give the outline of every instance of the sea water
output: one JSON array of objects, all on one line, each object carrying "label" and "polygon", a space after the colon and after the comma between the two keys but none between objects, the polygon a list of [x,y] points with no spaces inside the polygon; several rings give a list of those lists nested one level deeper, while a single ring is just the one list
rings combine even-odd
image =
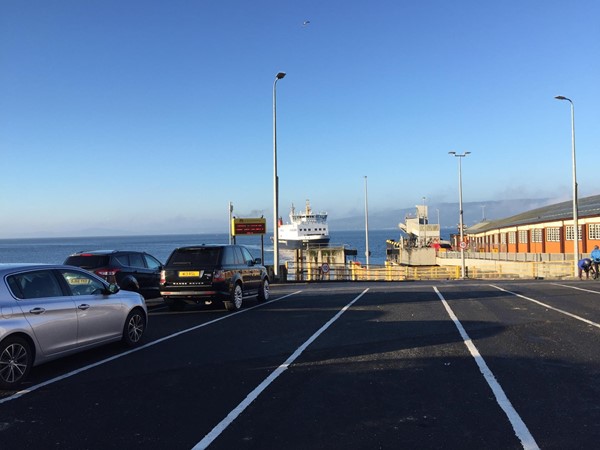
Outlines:
[{"label": "sea water", "polygon": [[[214,243],[219,244],[229,243],[229,236],[225,233],[219,234],[198,234],[176,235],[89,237],[35,238],[17,239],[0,239],[0,263],[38,263],[61,264],[70,254],[81,251],[102,250],[124,250],[145,251],[165,263],[172,250],[182,246]],[[365,231],[330,231],[330,246],[343,246],[357,251],[357,256],[349,258],[366,263],[365,253],[367,238]],[[386,240],[390,239],[399,240],[399,230],[368,230],[368,244],[370,253],[369,264],[384,264],[385,260]],[[269,235],[265,235],[262,240],[260,236],[236,236],[236,242],[249,248],[254,257],[262,257],[268,266],[273,263],[273,246]],[[293,252],[281,249],[280,254],[281,261],[293,259]]]}]

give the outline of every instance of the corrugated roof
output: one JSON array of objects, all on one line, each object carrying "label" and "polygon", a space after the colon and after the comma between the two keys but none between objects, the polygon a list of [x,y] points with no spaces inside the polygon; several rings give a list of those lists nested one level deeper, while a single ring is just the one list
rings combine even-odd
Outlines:
[{"label": "corrugated roof", "polygon": [[[511,227],[521,225],[525,225],[548,222],[559,220],[568,220],[573,218],[573,202],[570,200],[525,212],[504,219],[482,222],[467,228],[466,233],[476,234],[492,230]],[[578,217],[583,218],[596,216],[600,216],[600,195],[596,195],[589,197],[578,199]]]}]

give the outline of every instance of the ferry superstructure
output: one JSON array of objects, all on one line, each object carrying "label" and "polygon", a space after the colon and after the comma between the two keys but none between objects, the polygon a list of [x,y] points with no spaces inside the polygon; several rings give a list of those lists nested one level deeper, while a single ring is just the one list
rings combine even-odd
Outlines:
[{"label": "ferry superstructure", "polygon": [[296,249],[309,247],[307,246],[327,245],[330,240],[326,212],[314,213],[311,208],[309,200],[306,200],[305,210],[301,212],[296,212],[294,205],[292,204],[289,216],[290,223],[284,224],[280,222],[278,232],[280,246],[284,248]]}]

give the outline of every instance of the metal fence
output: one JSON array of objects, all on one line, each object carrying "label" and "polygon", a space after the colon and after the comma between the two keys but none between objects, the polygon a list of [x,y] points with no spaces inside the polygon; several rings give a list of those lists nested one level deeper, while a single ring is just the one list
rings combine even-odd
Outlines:
[{"label": "metal fence", "polygon": [[[464,254],[469,259],[475,259],[497,261],[535,262],[568,261],[573,261],[573,254],[557,253],[527,253],[505,252],[477,252],[469,251]],[[438,252],[437,257],[443,259],[451,259],[460,258],[461,253],[457,251],[448,251],[444,252]]]},{"label": "metal fence", "polygon": [[[329,265],[305,264],[301,267],[297,267],[294,263],[288,262],[286,266],[287,281],[397,281],[420,280],[448,280],[461,278],[461,267],[452,265],[440,266],[363,265],[353,264],[333,264]],[[523,262],[508,266],[500,264],[490,264],[480,263],[466,266],[466,277],[473,279],[499,279],[503,278],[546,279],[560,279],[572,276],[573,263],[565,261],[544,261],[540,262]]]},{"label": "metal fence", "polygon": [[297,270],[294,264],[288,264],[288,280],[301,281],[396,281],[430,279],[447,279],[456,277],[460,277],[460,268],[450,266],[442,267],[435,266],[427,267],[390,266],[376,265],[363,266],[354,264],[340,265],[330,264],[324,272],[322,266],[312,265],[305,265],[301,270]]}]

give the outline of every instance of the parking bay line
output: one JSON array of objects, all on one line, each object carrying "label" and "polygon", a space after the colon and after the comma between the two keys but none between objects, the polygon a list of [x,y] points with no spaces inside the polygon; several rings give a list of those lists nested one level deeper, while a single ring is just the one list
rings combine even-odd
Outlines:
[{"label": "parking bay line", "polygon": [[500,385],[486,363],[459,320],[445,299],[436,287],[433,287],[451,319],[454,323],[471,355],[474,359],[486,381],[493,392],[497,402],[500,407],[504,412],[509,420],[517,437],[521,442],[524,449],[531,450],[539,450],[538,446],[526,425],[516,411]]},{"label": "parking bay line", "polygon": [[[573,318],[577,320],[581,321],[595,327],[600,328],[600,323],[597,323],[559,308],[557,308],[542,302],[508,290],[490,284],[490,286],[495,288],[499,290],[513,295],[531,302],[535,303],[544,307],[555,311]],[[577,289],[584,290],[579,288],[574,288]],[[563,286],[562,284],[558,286]],[[568,287],[567,285],[563,287]]]},{"label": "parking bay line", "polygon": [[80,368],[17,392],[7,397],[0,399],[0,404],[6,403],[33,392],[41,388],[73,376],[88,370],[115,360],[128,355],[145,349],[184,334],[235,316],[246,312],[286,298],[303,291],[299,290],[275,299],[247,308],[226,315],[210,321],[172,334],[143,345]]},{"label": "parking bay line", "polygon": [[247,396],[240,404],[236,407],[218,424],[197,444],[191,450],[201,450],[205,449],[234,421],[254,400],[300,356],[309,345],[313,342],[359,299],[368,292],[369,288],[367,288],[344,307],[299,347],[294,352],[290,357],[276,369],[251,392]]}]

